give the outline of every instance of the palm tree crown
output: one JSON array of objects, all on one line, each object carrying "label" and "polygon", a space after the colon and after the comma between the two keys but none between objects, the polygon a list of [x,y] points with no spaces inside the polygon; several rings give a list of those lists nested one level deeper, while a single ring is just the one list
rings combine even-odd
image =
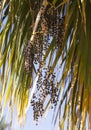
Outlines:
[{"label": "palm tree crown", "polygon": [[[66,123],[67,129],[79,129],[84,130],[86,127],[86,121],[89,120],[88,123],[89,129],[91,129],[91,94],[91,62],[90,58],[91,54],[91,43],[90,45],[91,37],[91,4],[91,0],[35,0],[37,1],[29,0],[2,0],[0,3],[1,6],[0,11],[0,63],[1,72],[0,74],[1,82],[1,99],[3,109],[8,101],[11,104],[16,104],[18,112],[18,117],[24,117],[31,102],[34,112],[34,120],[38,121],[38,118],[46,112],[48,108],[55,108],[57,112],[56,111],[54,122],[55,122],[59,114],[60,122],[60,130],[61,130]],[[64,108],[64,110],[60,109]]]}]

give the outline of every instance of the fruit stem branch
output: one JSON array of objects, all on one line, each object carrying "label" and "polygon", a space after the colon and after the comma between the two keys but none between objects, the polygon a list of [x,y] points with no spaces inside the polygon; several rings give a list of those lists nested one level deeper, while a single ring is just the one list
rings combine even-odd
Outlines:
[{"label": "fruit stem branch", "polygon": [[35,21],[35,25],[34,26],[32,35],[30,39],[30,41],[33,45],[34,37],[34,36],[36,32],[40,19],[42,14],[44,13],[46,8],[48,4],[47,0],[43,0],[42,6],[41,7],[38,13]]}]

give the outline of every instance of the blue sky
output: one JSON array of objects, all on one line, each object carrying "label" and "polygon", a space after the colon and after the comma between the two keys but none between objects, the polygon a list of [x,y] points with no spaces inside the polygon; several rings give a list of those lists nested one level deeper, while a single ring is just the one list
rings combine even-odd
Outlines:
[{"label": "blue sky", "polygon": [[[25,127],[24,127],[19,130],[53,130],[52,127],[53,128],[52,122],[52,118],[53,112],[51,111],[49,112],[46,118],[45,117],[41,119],[40,120],[38,125],[36,126],[35,122],[33,121],[33,117],[32,110],[29,110],[27,114],[27,121]],[[54,130],[55,130],[57,130],[57,124],[55,128]]]},{"label": "blue sky", "polygon": [[57,123],[54,128],[52,121],[53,113],[53,111],[51,110],[49,111],[47,116],[42,118],[41,120],[40,118],[37,126],[33,120],[33,111],[31,107],[30,107],[27,113],[26,124],[25,125],[21,125],[21,128],[18,121],[17,123],[17,120],[15,116],[14,118],[11,130],[58,130],[58,120]]}]

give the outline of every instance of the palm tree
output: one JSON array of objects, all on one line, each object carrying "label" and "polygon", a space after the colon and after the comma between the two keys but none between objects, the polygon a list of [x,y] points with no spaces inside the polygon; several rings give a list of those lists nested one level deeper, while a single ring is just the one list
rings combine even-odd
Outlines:
[{"label": "palm tree", "polygon": [[29,0],[1,0],[0,5],[1,5],[0,12],[1,10],[0,21],[0,61],[1,73],[2,93],[1,98],[3,109],[8,101],[13,104],[16,104],[18,112],[19,117],[23,117],[26,113],[31,101],[34,111],[34,119],[37,121],[39,117],[43,115],[48,110],[53,107],[55,111],[54,118],[54,124],[59,116],[60,121],[60,125],[59,123],[60,130],[65,126],[67,130],[68,129],[73,130],[73,129],[82,130],[86,129],[87,123],[90,130],[91,128],[91,66],[91,59],[90,61],[91,51],[90,37],[91,31],[91,23],[90,19],[91,15],[91,0],[35,0],[37,1]]}]

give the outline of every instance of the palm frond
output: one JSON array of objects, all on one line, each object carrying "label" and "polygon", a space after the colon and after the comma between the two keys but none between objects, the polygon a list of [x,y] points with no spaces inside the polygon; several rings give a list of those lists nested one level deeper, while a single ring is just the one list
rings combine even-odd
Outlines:
[{"label": "palm frond", "polygon": [[[5,0],[1,2],[2,7],[0,11],[1,11],[0,24],[1,28],[0,33],[0,61],[2,84],[2,100],[5,105],[9,100],[10,95],[13,95],[12,99],[18,107],[18,113],[19,117],[25,116],[31,100],[32,100],[33,107],[37,108],[37,116],[34,112],[34,119],[38,120],[38,116],[43,115],[46,111],[49,106],[55,107],[57,110],[56,118],[64,105],[64,114],[60,115],[60,123],[60,130],[65,126],[65,123],[67,123],[67,129],[85,129],[86,119],[87,121],[87,115],[89,115],[89,122],[91,117],[90,104],[90,96],[91,88],[90,90],[91,82],[91,62],[90,57],[91,53],[90,49],[91,49],[90,39],[91,31],[91,24],[90,20],[91,14],[91,1],[79,0],[76,1],[72,0],[54,0],[50,1],[45,0],[35,1],[30,0],[26,1],[9,0]],[[47,104],[45,103],[48,96],[49,96]],[[35,87],[32,85],[36,82]],[[91,124],[90,122],[89,129],[91,128]],[[40,96],[44,99],[40,100]],[[36,107],[36,104],[41,107]],[[59,106],[57,106],[59,101]]]}]

